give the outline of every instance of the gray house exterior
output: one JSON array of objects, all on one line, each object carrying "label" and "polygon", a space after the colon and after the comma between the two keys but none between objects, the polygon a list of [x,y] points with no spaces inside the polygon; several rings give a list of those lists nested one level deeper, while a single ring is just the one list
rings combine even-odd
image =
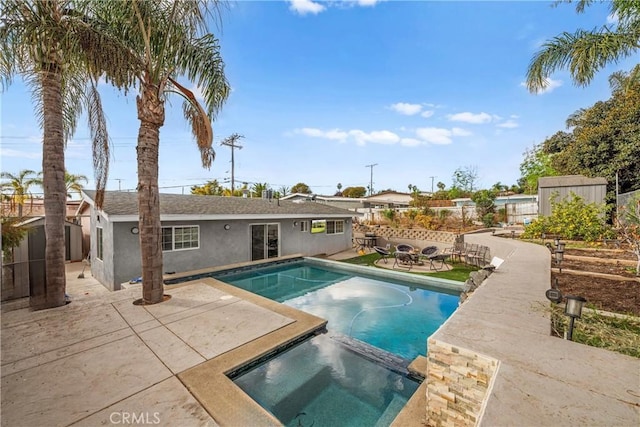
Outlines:
[{"label": "gray house exterior", "polygon": [[569,175],[567,176],[543,177],[538,179],[538,199],[539,207],[538,214],[541,216],[551,216],[551,200],[553,196],[557,194],[557,202],[569,197],[573,193],[579,196],[587,203],[605,204],[607,180],[604,178],[590,178],[580,175]]},{"label": "gray house exterior", "polygon": [[[296,254],[301,254],[306,256],[337,253],[351,247],[352,233],[351,223],[353,212],[331,206],[311,202],[299,203],[266,199],[170,194],[160,194],[160,208],[163,238],[163,273],[181,272],[236,263]],[[91,274],[110,290],[119,290],[121,284],[141,276],[141,265],[138,226],[137,193],[119,192],[107,192],[102,209],[95,208],[95,191],[84,191],[83,196],[86,206],[80,210],[83,215],[89,214],[91,250]]]}]

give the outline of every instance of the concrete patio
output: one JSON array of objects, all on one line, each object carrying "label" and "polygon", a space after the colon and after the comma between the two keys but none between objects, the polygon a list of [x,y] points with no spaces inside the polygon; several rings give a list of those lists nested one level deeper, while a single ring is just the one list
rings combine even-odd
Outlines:
[{"label": "concrete patio", "polygon": [[[155,306],[133,306],[141,293],[139,285],[113,293],[99,286],[86,269],[83,279],[78,278],[82,265],[68,265],[68,290],[73,302],[67,306],[34,313],[16,303],[2,305],[1,412],[2,426],[152,424],[190,426],[213,425],[253,426],[278,425],[278,421],[259,407],[227,378],[226,373],[295,339],[324,327],[324,320],[208,278],[165,288],[171,300]],[[548,254],[521,242],[481,235],[468,238],[492,246],[492,254],[505,258],[505,263],[434,336],[436,340],[478,350],[501,361],[498,374],[491,388],[480,425],[604,425],[637,426],[640,421],[640,360],[548,336],[548,318],[534,307],[544,300],[544,279],[548,280]],[[423,425],[425,411],[424,382],[394,425]],[[336,257],[356,256],[352,250]]]}]

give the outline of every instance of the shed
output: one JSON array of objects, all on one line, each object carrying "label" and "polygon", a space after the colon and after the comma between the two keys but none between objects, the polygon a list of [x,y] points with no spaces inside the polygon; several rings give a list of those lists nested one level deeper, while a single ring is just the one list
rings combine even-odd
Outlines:
[{"label": "shed", "polygon": [[555,195],[558,202],[569,197],[573,193],[583,198],[586,203],[605,204],[607,180],[601,177],[594,178],[590,178],[580,175],[568,175],[566,176],[544,177],[538,179],[538,201],[539,207],[538,211],[540,216],[550,216],[552,212],[551,209],[551,200]]},{"label": "shed", "polygon": [[[13,249],[13,259],[8,262],[3,262],[2,277],[2,301],[30,296],[30,290],[33,284],[45,280],[45,249],[46,243],[44,227],[45,217],[33,217],[16,225],[30,229],[20,245]],[[83,260],[82,247],[82,235],[81,226],[65,220],[65,241],[59,243],[65,245],[65,261],[79,261]]]}]

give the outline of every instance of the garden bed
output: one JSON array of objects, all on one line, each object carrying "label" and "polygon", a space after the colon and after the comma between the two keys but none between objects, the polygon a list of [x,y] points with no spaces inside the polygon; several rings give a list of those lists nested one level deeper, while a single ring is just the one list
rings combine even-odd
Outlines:
[{"label": "garden bed", "polygon": [[[640,316],[640,279],[635,274],[635,268],[629,265],[630,260],[637,260],[632,253],[622,251],[598,249],[599,250],[567,249],[565,255],[581,256],[581,259],[566,259],[561,263],[562,273],[555,269],[552,273],[552,284],[557,279],[558,287],[563,294],[581,296],[587,299],[587,305],[597,309],[612,312]],[[568,270],[574,270],[583,274],[571,274]],[[598,276],[604,274],[615,276],[610,278]],[[552,268],[556,266],[552,260]],[[589,273],[597,273],[590,276]]]}]

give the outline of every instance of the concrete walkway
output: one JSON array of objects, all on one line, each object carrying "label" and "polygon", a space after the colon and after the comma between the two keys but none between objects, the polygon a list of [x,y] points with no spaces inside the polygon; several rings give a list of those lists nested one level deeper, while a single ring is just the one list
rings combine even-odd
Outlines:
[{"label": "concrete walkway", "polygon": [[550,255],[545,247],[484,234],[465,236],[465,241],[491,246],[492,254],[506,260],[431,338],[449,344],[475,352],[499,361],[499,367],[479,425],[490,426],[640,426],[640,360],[617,353],[580,344],[550,336],[549,314],[543,310],[549,303],[544,294],[550,285]]}]

